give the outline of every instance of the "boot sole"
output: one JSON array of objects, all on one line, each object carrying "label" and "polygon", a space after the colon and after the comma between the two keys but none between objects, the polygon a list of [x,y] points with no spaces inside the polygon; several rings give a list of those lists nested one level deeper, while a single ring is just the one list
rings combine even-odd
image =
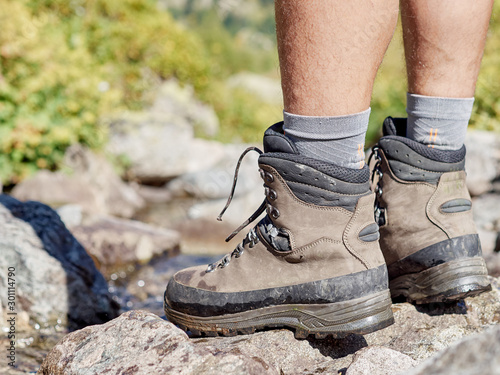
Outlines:
[{"label": "boot sole", "polygon": [[470,257],[451,261],[441,264],[420,272],[401,276],[391,280],[389,284],[392,298],[402,296],[406,298],[408,302],[419,304],[435,303],[440,302],[453,302],[470,296],[474,296],[486,291],[490,291],[491,287],[486,266],[483,257]]},{"label": "boot sole", "polygon": [[164,309],[168,320],[177,325],[185,331],[189,331],[195,336],[234,336],[238,334],[250,334],[258,330],[273,328],[288,328],[295,329],[295,338],[307,338],[310,334],[318,338],[324,338],[330,335],[336,338],[343,338],[350,334],[365,334],[373,332],[391,325],[394,321],[391,307],[392,303],[389,290],[385,290],[371,295],[347,301],[322,304],[291,304],[272,306],[226,315],[207,317],[202,317],[185,314],[172,309],[165,302]]}]

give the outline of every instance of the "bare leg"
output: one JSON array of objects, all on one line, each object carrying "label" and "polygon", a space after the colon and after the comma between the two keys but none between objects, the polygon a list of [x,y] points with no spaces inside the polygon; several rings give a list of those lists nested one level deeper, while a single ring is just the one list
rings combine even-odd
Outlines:
[{"label": "bare leg", "polygon": [[492,9],[493,0],[444,0],[440,1],[432,0],[401,0],[401,10],[408,79],[408,89],[410,93],[429,96],[461,98],[468,98],[474,95],[475,87],[484,48],[485,40]]},{"label": "bare leg", "polygon": [[398,15],[398,0],[354,0],[350,1],[334,0],[275,0],[278,44],[285,112],[308,116],[339,116],[364,111],[369,107],[374,78],[394,31]]}]

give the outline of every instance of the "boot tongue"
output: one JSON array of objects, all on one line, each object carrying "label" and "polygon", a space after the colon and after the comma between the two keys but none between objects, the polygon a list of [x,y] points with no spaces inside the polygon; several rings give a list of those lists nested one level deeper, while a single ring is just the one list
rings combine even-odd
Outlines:
[{"label": "boot tongue", "polygon": [[400,136],[402,137],[406,137],[407,119],[405,118],[396,118],[388,117],[384,120],[383,127],[383,136],[394,135]]},{"label": "boot tongue", "polygon": [[264,134],[263,144],[265,153],[282,153],[299,154],[298,150],[292,140],[285,136],[283,129],[283,121],[275,124],[268,128]]}]

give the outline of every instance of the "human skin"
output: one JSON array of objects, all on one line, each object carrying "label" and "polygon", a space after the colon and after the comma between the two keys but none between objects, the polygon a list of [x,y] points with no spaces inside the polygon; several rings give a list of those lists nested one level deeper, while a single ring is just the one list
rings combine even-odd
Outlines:
[{"label": "human skin", "polygon": [[[278,48],[285,112],[309,116],[336,116],[360,112],[369,108],[374,80],[396,26],[399,8],[397,0],[354,0],[350,1],[332,0],[275,0]],[[400,0],[408,81],[408,92],[416,94],[431,96],[465,98],[473,96],[478,75],[494,0]]]},{"label": "human skin", "polygon": [[310,116],[337,116],[360,112],[369,108],[374,79],[395,29],[398,16],[398,0],[275,0],[275,7],[278,47],[285,111],[295,114]]},{"label": "human skin", "polygon": [[464,98],[473,97],[482,57],[493,4],[493,0],[401,0],[400,4],[408,79],[408,89],[409,93],[431,96]]}]

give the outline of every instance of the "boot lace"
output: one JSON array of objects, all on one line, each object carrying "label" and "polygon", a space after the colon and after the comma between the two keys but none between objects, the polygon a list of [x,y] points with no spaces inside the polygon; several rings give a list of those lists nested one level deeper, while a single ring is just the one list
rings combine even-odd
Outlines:
[{"label": "boot lace", "polygon": [[[239,232],[254,221],[265,211],[270,216],[276,220],[279,216],[279,212],[277,208],[273,206],[270,202],[277,199],[277,192],[265,185],[265,182],[273,182],[275,176],[259,168],[260,176],[264,181],[265,193],[266,197],[256,211],[244,222],[229,235],[225,240],[227,242],[234,238]],[[227,254],[218,262],[212,263],[207,266],[206,272],[212,272],[218,268],[224,268],[229,265],[232,258],[239,258],[244,252],[244,247],[248,244],[250,248],[254,247],[260,240],[253,227],[247,234],[241,243],[240,242],[231,253]],[[222,221],[222,217],[229,206],[233,198],[237,181],[239,170],[243,159],[249,152],[254,151],[260,155],[264,153],[258,147],[249,147],[241,155],[237,163],[233,180],[231,191],[226,204],[217,218],[218,221]],[[273,227],[268,229],[277,234],[277,229],[272,224],[268,224]]]},{"label": "boot lace", "polygon": [[377,183],[374,191],[376,195],[374,207],[374,214],[375,222],[380,226],[385,225],[385,208],[381,206],[380,198],[382,197],[383,191],[381,186],[381,182],[383,175],[381,167],[381,163],[382,159],[380,155],[380,149],[378,145],[375,145],[372,149],[368,162],[369,165],[373,157],[374,157],[376,161],[373,170],[371,177],[372,184],[374,182],[376,177],[378,177]]}]

